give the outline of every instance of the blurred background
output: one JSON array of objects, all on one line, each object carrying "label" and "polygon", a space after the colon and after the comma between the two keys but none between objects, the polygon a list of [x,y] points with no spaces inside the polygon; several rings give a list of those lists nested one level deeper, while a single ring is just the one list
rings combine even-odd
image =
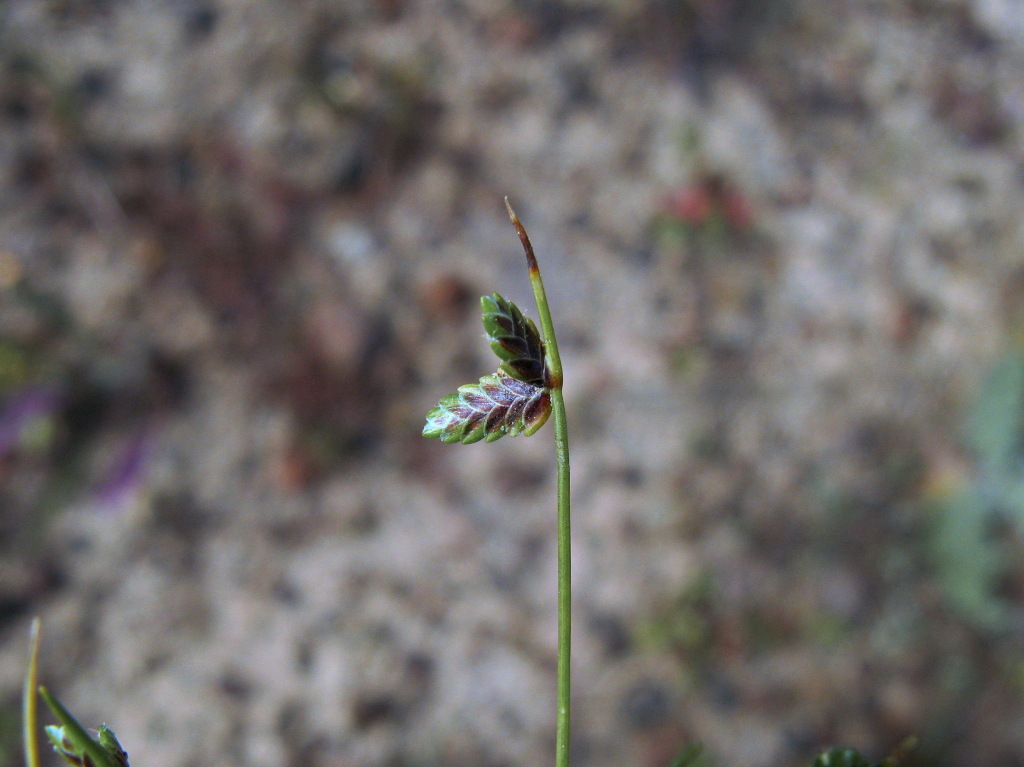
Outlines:
[{"label": "blurred background", "polygon": [[464,448],[422,439],[423,414],[443,395],[496,369],[480,325],[478,295],[498,290],[535,315],[522,252],[501,201],[508,193],[535,242],[561,340],[573,451],[575,619],[574,755],[577,765],[665,767],[681,747],[699,738],[717,767],[803,766],[826,745],[851,745],[879,758],[911,734],[923,741],[912,765],[1024,766],[1024,4],[1016,0],[150,0],[8,0],[0,5],[0,764],[18,761],[19,696],[31,615],[43,617],[42,677],[87,724],[110,723],[139,767],[519,767],[552,759],[556,644],[553,432]]}]

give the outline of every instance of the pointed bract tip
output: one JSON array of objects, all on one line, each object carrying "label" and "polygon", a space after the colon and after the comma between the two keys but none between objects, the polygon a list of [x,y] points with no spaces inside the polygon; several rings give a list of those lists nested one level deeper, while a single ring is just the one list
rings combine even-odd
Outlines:
[{"label": "pointed bract tip", "polygon": [[519,220],[517,215],[513,209],[511,205],[509,197],[506,195],[504,198],[504,202],[509,216],[511,220],[514,224],[518,224]]},{"label": "pointed bract tip", "polygon": [[538,267],[531,243],[524,227],[511,205],[508,196],[505,196],[504,201],[511,221],[519,237],[525,252],[529,271],[531,275],[538,272]]}]

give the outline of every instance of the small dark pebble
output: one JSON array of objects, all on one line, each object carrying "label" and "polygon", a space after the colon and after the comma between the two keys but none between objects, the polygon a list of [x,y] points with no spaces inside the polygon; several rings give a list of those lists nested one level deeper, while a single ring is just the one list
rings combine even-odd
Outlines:
[{"label": "small dark pebble", "polygon": [[593,616],[589,621],[588,628],[601,644],[605,658],[613,659],[619,658],[628,654],[632,646],[632,641],[628,631],[622,619],[618,616],[607,614]]},{"label": "small dark pebble", "polygon": [[190,10],[185,19],[184,30],[186,40],[190,42],[196,42],[204,39],[214,32],[218,21],[219,15],[217,10],[208,4],[201,4]]},{"label": "small dark pebble", "polygon": [[632,688],[626,695],[622,703],[621,709],[623,717],[629,725],[637,729],[644,729],[658,724],[666,720],[671,713],[672,705],[670,693],[662,685],[649,681],[644,681]]},{"label": "small dark pebble", "polygon": [[395,699],[387,695],[371,695],[358,698],[353,705],[353,718],[356,728],[360,730],[367,730],[378,724],[382,724],[398,719],[399,708]]}]

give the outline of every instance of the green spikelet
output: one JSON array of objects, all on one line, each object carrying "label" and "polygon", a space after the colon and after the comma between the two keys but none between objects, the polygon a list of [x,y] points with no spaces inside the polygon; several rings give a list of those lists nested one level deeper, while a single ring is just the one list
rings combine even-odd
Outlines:
[{"label": "green spikelet", "polygon": [[470,444],[483,440],[490,442],[503,436],[532,435],[544,424],[551,412],[550,394],[548,390],[500,373],[480,378],[479,383],[461,386],[458,391],[443,398],[427,415],[423,435],[450,443]]},{"label": "green spikelet", "polygon": [[545,353],[543,341],[533,321],[524,315],[515,304],[496,293],[481,298],[483,324],[493,350],[501,361],[500,367],[508,375],[519,380],[539,386],[545,386]]}]

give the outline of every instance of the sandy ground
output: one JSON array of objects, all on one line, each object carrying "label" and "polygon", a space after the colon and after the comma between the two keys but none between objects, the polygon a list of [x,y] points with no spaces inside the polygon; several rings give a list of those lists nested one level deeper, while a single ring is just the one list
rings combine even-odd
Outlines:
[{"label": "sandy ground", "polygon": [[[424,414],[440,397],[496,368],[480,327],[477,296],[498,290],[535,316],[522,254],[501,202],[510,194],[535,243],[560,333],[573,452],[575,620],[574,764],[665,767],[682,744],[703,740],[712,766],[804,766],[825,745],[852,745],[879,758],[912,733],[923,740],[913,765],[1024,766],[1024,501],[1015,502],[1024,390],[983,383],[1020,349],[1024,261],[1024,4],[1015,0],[601,0],[286,2],[247,0],[6,0],[0,10],[0,763],[16,763],[18,696],[31,615],[44,619],[43,677],[86,722],[109,722],[139,767],[507,767],[550,762],[554,739],[555,535],[553,429],[491,445],[449,446],[420,437]],[[993,474],[969,425],[984,404],[1011,462]],[[986,522],[959,528],[960,507],[976,490]]]}]

